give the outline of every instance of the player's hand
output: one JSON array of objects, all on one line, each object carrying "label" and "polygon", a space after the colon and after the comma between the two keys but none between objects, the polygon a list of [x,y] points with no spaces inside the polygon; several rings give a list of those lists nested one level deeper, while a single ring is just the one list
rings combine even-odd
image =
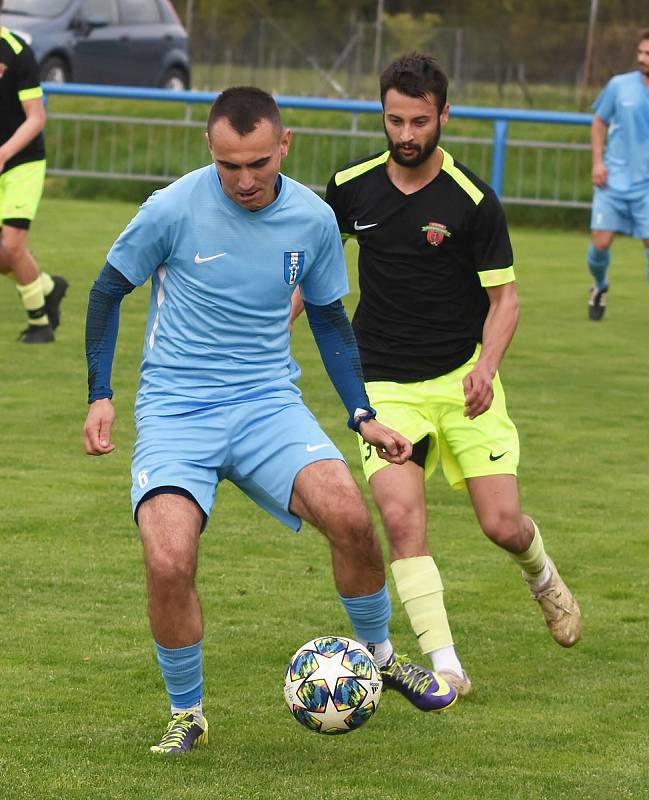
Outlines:
[{"label": "player's hand", "polygon": [[484,365],[477,363],[475,367],[463,380],[463,384],[465,399],[465,405],[464,416],[474,419],[489,409],[493,401],[494,394],[493,390],[492,375],[488,368]]},{"label": "player's hand", "polygon": [[608,172],[607,168],[603,162],[593,164],[592,171],[592,183],[599,188],[606,186],[608,181]]},{"label": "player's hand", "polygon": [[375,446],[379,456],[390,463],[403,464],[409,460],[412,454],[412,443],[398,432],[379,423],[376,419],[361,423],[359,432],[364,441],[369,444]]},{"label": "player's hand", "polygon": [[90,405],[84,427],[84,445],[86,454],[100,456],[111,452],[116,448],[111,442],[111,432],[115,417],[115,411],[111,400],[106,398],[97,400]]}]

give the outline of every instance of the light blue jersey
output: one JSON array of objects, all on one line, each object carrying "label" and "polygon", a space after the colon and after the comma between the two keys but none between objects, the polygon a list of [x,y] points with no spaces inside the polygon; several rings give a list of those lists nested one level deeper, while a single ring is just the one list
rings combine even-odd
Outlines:
[{"label": "light blue jersey", "polygon": [[608,171],[608,188],[614,192],[640,194],[649,191],[649,89],[645,84],[640,70],[613,77],[604,88],[593,105],[593,112],[609,126],[604,160]]},{"label": "light blue jersey", "polygon": [[282,175],[278,196],[269,206],[254,212],[241,207],[224,195],[214,164],[188,174],[166,188],[151,195],[111,249],[106,260],[135,285],[142,285],[152,276],[152,292],[144,343],[140,385],[136,402],[136,416],[179,414],[212,405],[267,395],[289,383],[295,372],[290,356],[288,324],[291,294],[299,283],[305,301],[324,306],[349,292],[345,261],[334,212],[313,191]]}]

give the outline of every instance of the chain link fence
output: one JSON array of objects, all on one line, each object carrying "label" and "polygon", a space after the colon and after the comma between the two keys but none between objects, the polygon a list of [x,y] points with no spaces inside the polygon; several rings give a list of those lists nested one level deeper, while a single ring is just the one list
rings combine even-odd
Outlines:
[{"label": "chain link fence", "polygon": [[192,19],[191,47],[194,67],[193,87],[212,91],[236,84],[253,84],[279,95],[306,94],[314,96],[377,98],[379,70],[397,55],[414,50],[432,53],[437,57],[451,78],[452,102],[484,105],[503,104],[566,109],[591,98],[612,74],[634,69],[636,38],[643,23],[649,27],[649,19],[628,22],[628,13],[620,20],[596,26],[586,99],[582,87],[588,27],[587,12],[583,20],[543,18],[526,24],[512,22],[506,15],[495,15],[490,26],[443,27],[437,14],[387,16],[379,32],[375,23],[357,19],[353,10],[334,25],[319,16],[319,6],[314,4],[312,22],[307,28],[295,19],[262,15],[253,4],[235,22],[214,9]]}]

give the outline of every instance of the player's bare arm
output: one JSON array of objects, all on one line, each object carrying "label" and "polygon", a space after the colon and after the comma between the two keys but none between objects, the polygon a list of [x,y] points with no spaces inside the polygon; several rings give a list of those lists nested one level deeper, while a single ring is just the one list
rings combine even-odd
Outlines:
[{"label": "player's bare arm", "polygon": [[84,446],[86,454],[98,456],[110,453],[115,449],[115,445],[111,443],[111,434],[115,416],[115,411],[111,399],[104,398],[95,401],[90,404],[83,431],[84,435]]},{"label": "player's bare arm", "polygon": [[515,332],[519,316],[519,303],[515,283],[511,282],[486,289],[489,297],[490,305],[483,329],[483,338],[481,354],[475,367],[463,380],[465,399],[465,416],[474,419],[489,409],[493,400],[493,379],[512,339]]},{"label": "player's bare arm", "polygon": [[26,116],[25,121],[16,129],[14,133],[0,148],[0,173],[2,173],[5,163],[14,156],[22,151],[44,129],[46,117],[42,98],[35,98],[21,102]]},{"label": "player's bare arm", "polygon": [[608,179],[608,170],[604,163],[603,157],[607,131],[607,124],[596,115],[594,115],[591,127],[592,174],[592,181],[594,185],[600,188],[606,186]]}]

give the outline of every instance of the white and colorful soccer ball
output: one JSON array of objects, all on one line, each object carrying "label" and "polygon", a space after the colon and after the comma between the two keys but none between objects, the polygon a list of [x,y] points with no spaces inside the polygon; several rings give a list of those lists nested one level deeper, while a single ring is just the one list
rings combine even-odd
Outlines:
[{"label": "white and colorful soccer ball", "polygon": [[368,650],[354,639],[338,636],[326,636],[313,639],[300,647],[291,658],[286,671],[284,691],[286,701],[295,719],[310,730],[329,735],[347,733],[361,726],[375,713],[381,696],[382,682],[380,671]]}]

